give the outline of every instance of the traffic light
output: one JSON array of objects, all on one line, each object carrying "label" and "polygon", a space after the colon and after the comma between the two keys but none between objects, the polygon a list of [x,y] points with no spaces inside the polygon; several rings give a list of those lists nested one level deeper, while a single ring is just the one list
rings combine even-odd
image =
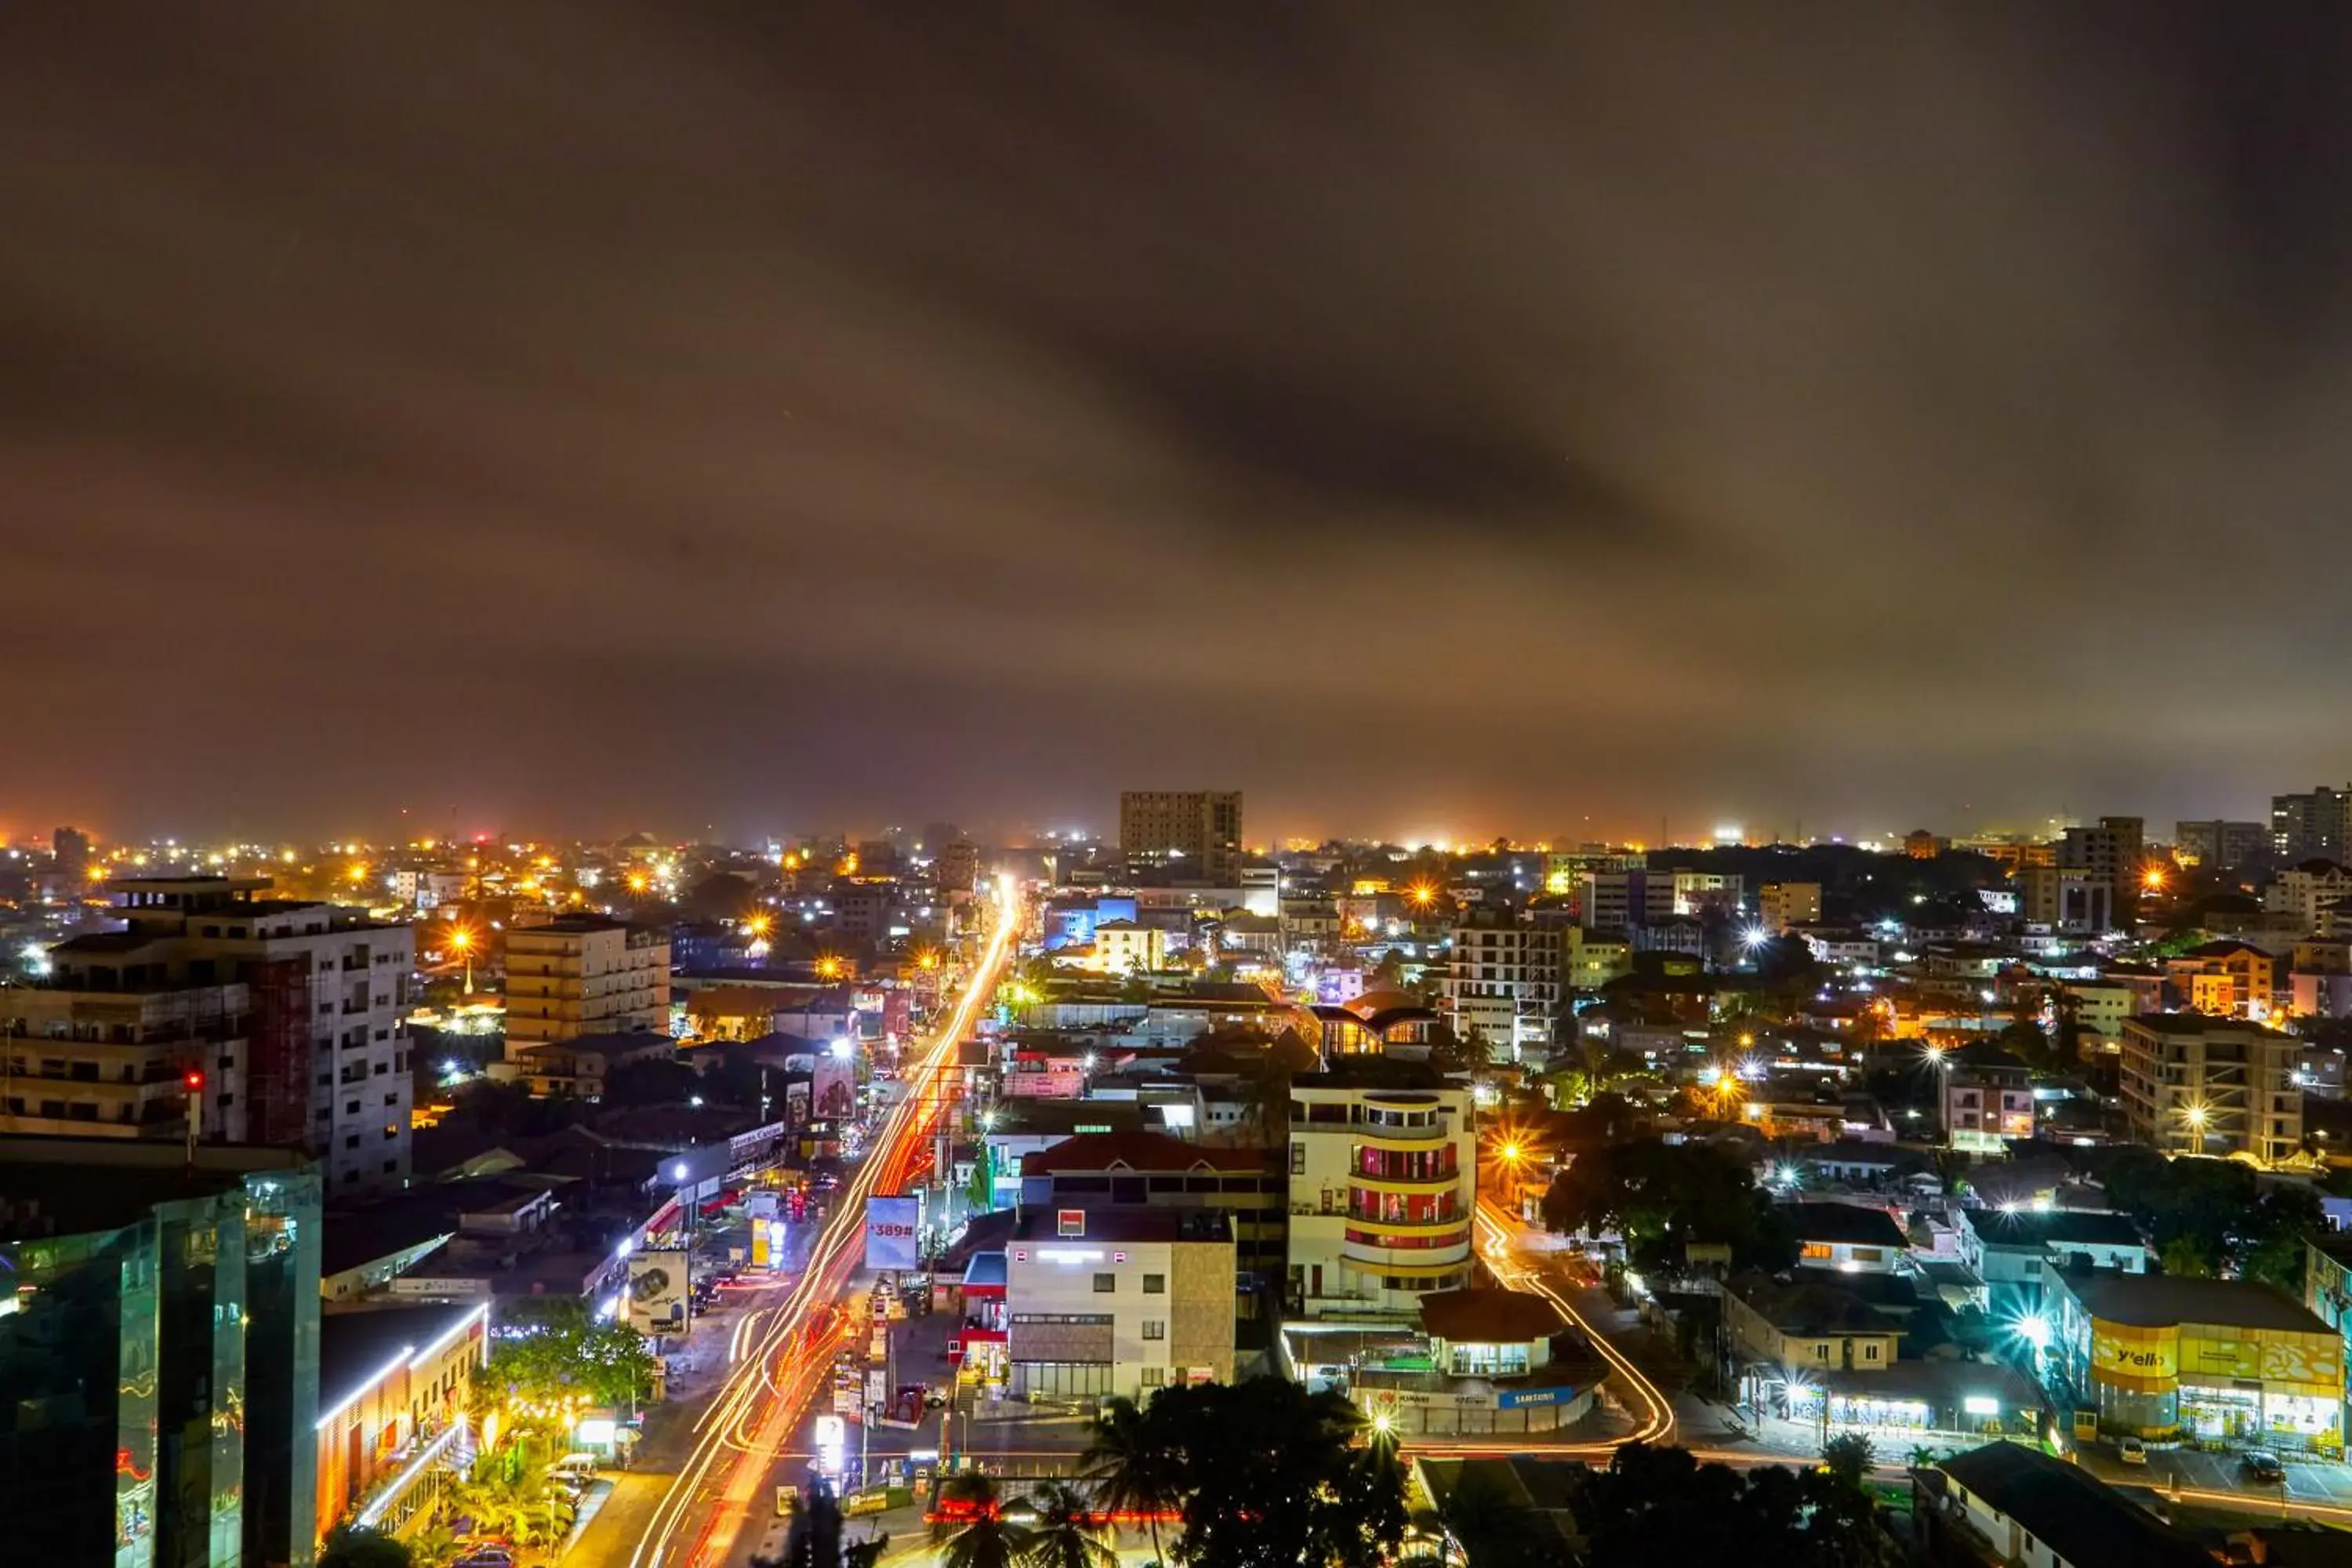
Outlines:
[{"label": "traffic light", "polygon": [[184,1073],[183,1079],[184,1086],[189,1094],[194,1095],[202,1092],[205,1081],[205,1076],[201,1069],[190,1068]]}]

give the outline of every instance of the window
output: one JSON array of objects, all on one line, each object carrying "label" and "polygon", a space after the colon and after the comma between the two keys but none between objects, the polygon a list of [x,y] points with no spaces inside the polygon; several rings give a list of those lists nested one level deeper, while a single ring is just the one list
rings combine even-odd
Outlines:
[{"label": "window", "polygon": [[1147,1342],[1163,1341],[1166,1337],[1166,1324],[1164,1321],[1145,1320],[1142,1324],[1142,1339]]},{"label": "window", "polygon": [[1166,1289],[1166,1279],[1164,1274],[1145,1273],[1142,1277],[1142,1291],[1146,1294],[1164,1294]]},{"label": "window", "polygon": [[1868,1361],[1876,1361],[1880,1359],[1880,1347],[1877,1343],[1874,1342],[1864,1345],[1864,1359]]},{"label": "window", "polygon": [[1113,1293],[1116,1288],[1116,1274],[1098,1271],[1092,1276],[1092,1287],[1095,1293]]},{"label": "window", "polygon": [[346,1135],[344,1147],[348,1150],[356,1149],[359,1145],[360,1140],[357,1134]]},{"label": "window", "polygon": [[1804,1259],[1824,1260],[1831,1258],[1833,1249],[1829,1244],[1817,1242],[1804,1242],[1801,1249],[1801,1255]]},{"label": "window", "polygon": [[1290,1173],[1294,1175],[1304,1175],[1306,1163],[1306,1144],[1301,1141],[1294,1141],[1290,1147]]}]

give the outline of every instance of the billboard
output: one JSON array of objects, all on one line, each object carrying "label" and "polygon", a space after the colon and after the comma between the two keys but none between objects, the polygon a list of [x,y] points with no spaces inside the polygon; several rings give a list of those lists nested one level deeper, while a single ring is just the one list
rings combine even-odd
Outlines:
[{"label": "billboard", "polygon": [[917,1196],[868,1196],[866,1206],[865,1267],[876,1270],[909,1270],[921,1267],[920,1240],[921,1200]]},{"label": "billboard", "polygon": [[821,1057],[814,1066],[812,1080],[812,1114],[819,1120],[845,1121],[854,1118],[856,1111],[856,1073],[854,1063]]},{"label": "billboard", "polygon": [[627,1301],[630,1325],[644,1333],[682,1333],[686,1331],[689,1256],[684,1250],[654,1250],[636,1253],[627,1260]]}]

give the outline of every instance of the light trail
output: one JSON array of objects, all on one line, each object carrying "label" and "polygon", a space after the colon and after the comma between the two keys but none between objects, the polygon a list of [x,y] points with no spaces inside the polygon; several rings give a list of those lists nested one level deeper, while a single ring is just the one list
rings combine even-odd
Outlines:
[{"label": "light trail", "polygon": [[[892,1192],[920,1162],[919,1145],[943,1112],[943,1096],[915,1089],[947,1068],[996,984],[1020,925],[1017,889],[1009,877],[1000,880],[996,924],[962,994],[923,1058],[904,1073],[911,1090],[888,1110],[879,1134],[853,1175],[835,1189],[833,1210],[811,1248],[803,1271],[763,1335],[732,1364],[724,1384],[694,1426],[699,1440],[656,1505],[629,1561],[631,1568],[656,1568],[676,1560],[693,1564],[723,1559],[752,1494],[815,1384],[815,1373],[828,1367],[832,1342],[843,1331],[845,1313],[825,1317],[861,1258],[850,1244],[863,1234],[866,1199],[878,1191]],[[671,1554],[723,1459],[737,1456],[734,1470],[722,1478],[720,1494],[684,1560]]]},{"label": "light trail", "polygon": [[[1633,1442],[1660,1443],[1670,1437],[1676,1423],[1670,1399],[1581,1315],[1572,1303],[1534,1268],[1517,1268],[1517,1281],[1548,1299],[1580,1330],[1646,1409],[1648,1417],[1635,1433],[1591,1447],[1598,1451]],[[1511,1237],[1486,1200],[1480,1200],[1476,1222],[1487,1232],[1491,1244],[1487,1249],[1490,1259],[1500,1260],[1511,1252]]]}]

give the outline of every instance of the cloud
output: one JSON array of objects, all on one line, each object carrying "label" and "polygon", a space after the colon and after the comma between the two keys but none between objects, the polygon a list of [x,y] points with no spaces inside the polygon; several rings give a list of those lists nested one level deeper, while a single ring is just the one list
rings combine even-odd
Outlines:
[{"label": "cloud", "polygon": [[[796,13],[425,1],[394,7],[249,6],[226,20],[61,8],[0,23],[0,136],[37,153],[0,171],[14,240],[0,251],[0,577],[45,627],[13,651],[23,702],[6,816],[357,830],[423,798],[576,830],[717,818],[739,831],[898,813],[1102,822],[1122,784],[1238,783],[1267,828],[1393,830],[1442,816],[1465,836],[1582,822],[1648,837],[1661,813],[1872,830],[2104,810],[2252,816],[2263,795],[2348,769],[2323,724],[2351,632],[2326,605],[2348,561],[2340,181],[2352,118],[2331,93],[2352,32],[2330,15],[2219,24],[2194,8],[1634,11],[1293,7],[1241,17],[1188,7]],[[97,721],[132,690],[136,731]]]}]

